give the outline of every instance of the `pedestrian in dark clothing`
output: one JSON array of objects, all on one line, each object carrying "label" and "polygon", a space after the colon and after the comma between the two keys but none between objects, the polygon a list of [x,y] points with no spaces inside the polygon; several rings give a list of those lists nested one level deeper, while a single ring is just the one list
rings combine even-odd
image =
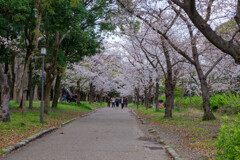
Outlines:
[{"label": "pedestrian in dark clothing", "polygon": [[119,98],[117,97],[115,101],[116,105],[116,107],[119,107]]},{"label": "pedestrian in dark clothing", "polygon": [[124,101],[123,99],[125,107],[127,107],[128,103],[128,99],[126,98],[124,98]]},{"label": "pedestrian in dark clothing", "polygon": [[108,108],[109,107],[110,107],[111,100],[110,97],[107,97]]},{"label": "pedestrian in dark clothing", "polygon": [[121,107],[123,110],[124,106],[124,98],[122,98],[121,101]]}]

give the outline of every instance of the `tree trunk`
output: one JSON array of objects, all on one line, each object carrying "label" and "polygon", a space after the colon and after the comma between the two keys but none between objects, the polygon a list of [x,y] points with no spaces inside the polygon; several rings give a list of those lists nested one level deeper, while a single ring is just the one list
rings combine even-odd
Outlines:
[{"label": "tree trunk", "polygon": [[23,115],[26,115],[27,111],[26,103],[27,99],[28,82],[28,73],[27,75],[28,69],[28,64],[26,63],[24,68],[24,72],[22,82],[22,97],[20,107],[21,105]]},{"label": "tree trunk", "polygon": [[53,99],[52,108],[56,108],[58,103],[58,101],[60,94],[61,86],[62,72],[61,73],[60,68],[57,68],[57,76],[55,85],[54,90],[54,95]]},{"label": "tree trunk", "polygon": [[90,87],[89,96],[89,104],[92,104],[94,101],[94,87],[92,83],[90,83]]},{"label": "tree trunk", "polygon": [[156,111],[159,111],[159,105],[158,101],[159,93],[159,84],[157,81],[156,86],[155,97],[155,101]]},{"label": "tree trunk", "polygon": [[50,99],[51,89],[52,81],[50,80],[49,79],[46,83],[44,91],[44,113],[48,114],[50,109]]},{"label": "tree trunk", "polygon": [[29,96],[29,109],[32,109],[33,107],[33,90],[32,75],[32,65],[30,62],[29,69],[29,82],[28,86]]},{"label": "tree trunk", "polygon": [[135,92],[136,98],[135,102],[137,105],[137,109],[139,109],[139,88],[135,88]]},{"label": "tree trunk", "polygon": [[14,86],[14,89],[13,98],[15,102],[20,103],[22,95],[21,96],[22,90],[21,91],[22,87],[22,82],[21,84],[22,80],[23,66],[22,64],[21,66],[22,61],[20,58],[16,59],[15,63],[16,63],[15,73],[14,73],[16,78]]},{"label": "tree trunk", "polygon": [[185,89],[184,82],[182,80],[182,85],[181,98],[181,108],[183,105],[183,98],[185,93]]},{"label": "tree trunk", "polygon": [[144,95],[145,96],[144,98],[145,106],[147,110],[147,98],[148,100],[147,95],[147,88],[145,86]]},{"label": "tree trunk", "polygon": [[165,107],[165,113],[164,118],[172,118],[172,111],[174,108],[174,93],[175,85],[173,79],[172,67],[171,63],[170,56],[168,49],[164,40],[162,36],[162,45],[166,62],[167,66],[166,78],[165,85],[165,94],[166,98]]},{"label": "tree trunk", "polygon": [[0,79],[1,91],[1,95],[0,112],[0,122],[10,122],[9,106],[10,96],[10,90],[7,79],[7,75],[5,74],[4,73],[2,68],[0,65]]},{"label": "tree trunk", "polygon": [[201,84],[202,97],[203,101],[203,105],[204,111],[203,120],[206,121],[211,120],[215,120],[216,118],[211,111],[210,104],[209,94],[209,90],[207,84],[207,80],[205,78],[201,78],[200,80]]},{"label": "tree trunk", "polygon": [[80,106],[81,104],[81,93],[80,82],[82,81],[78,80],[77,83],[77,98],[76,102],[77,100],[77,105]]},{"label": "tree trunk", "polygon": [[99,96],[99,102],[102,103],[103,95],[103,89],[101,89]]},{"label": "tree trunk", "polygon": [[150,79],[150,83],[147,94],[147,102],[148,100],[147,104],[147,108],[151,108],[152,102],[152,79]]},{"label": "tree trunk", "polygon": [[59,97],[61,103],[62,101],[62,89],[63,91],[62,86],[61,84],[60,91],[60,96]]},{"label": "tree trunk", "polygon": [[[28,78],[27,74],[29,65],[31,63],[32,57],[33,56],[30,51],[29,54],[31,55],[27,56],[24,68],[22,84],[23,91],[21,104],[22,108],[22,111],[25,116],[27,111],[26,103],[26,99],[28,82]],[[33,54],[35,55],[36,51],[37,53],[39,38],[38,40],[39,36],[40,27],[42,16],[42,0],[40,0],[38,1],[37,10],[37,18],[34,38],[33,44],[34,42],[34,50]]]},{"label": "tree trunk", "polygon": [[39,100],[38,91],[38,85],[35,85],[34,89],[34,93],[33,100],[35,101]]},{"label": "tree trunk", "polygon": [[171,82],[172,81],[166,80],[168,82],[165,82],[165,88],[166,86],[165,93],[166,98],[165,105],[165,113],[164,118],[172,118],[172,111],[174,107],[174,90],[175,88]]}]

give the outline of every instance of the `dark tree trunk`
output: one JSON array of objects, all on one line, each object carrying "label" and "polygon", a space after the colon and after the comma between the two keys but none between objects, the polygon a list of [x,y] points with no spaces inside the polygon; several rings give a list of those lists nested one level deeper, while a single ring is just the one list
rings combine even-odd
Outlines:
[{"label": "dark tree trunk", "polygon": [[92,83],[90,83],[90,87],[89,96],[89,104],[92,104],[94,101],[94,87]]},{"label": "dark tree trunk", "polygon": [[77,105],[80,106],[81,104],[81,91],[80,84],[80,80],[78,80],[77,83]]},{"label": "dark tree trunk", "polygon": [[57,68],[57,74],[56,83],[54,89],[54,94],[53,99],[52,108],[57,108],[59,96],[60,96],[61,85],[62,73],[60,70],[60,68]]},{"label": "dark tree trunk", "polygon": [[29,82],[28,86],[29,98],[29,109],[32,109],[33,107],[33,90],[32,75],[32,63],[30,63],[29,66]]},{"label": "dark tree trunk", "polygon": [[144,99],[146,110],[147,108],[147,98],[148,100],[147,95],[147,88],[145,86],[144,95]]},{"label": "dark tree trunk", "polygon": [[151,108],[152,102],[152,79],[150,79],[150,83],[147,94],[147,106],[145,107],[150,108]]},{"label": "dark tree trunk", "polygon": [[159,84],[157,81],[156,85],[155,98],[155,103],[156,111],[159,111],[158,96],[159,98]]},{"label": "dark tree trunk", "polygon": [[103,89],[101,89],[99,96],[99,102],[102,103],[103,95]]},{"label": "dark tree trunk", "polygon": [[162,45],[164,53],[164,55],[166,60],[167,68],[165,86],[165,94],[166,98],[165,107],[165,113],[164,118],[172,118],[172,111],[174,108],[174,95],[175,83],[173,79],[172,67],[171,63],[170,56],[169,52],[167,48],[164,40],[162,36]]},{"label": "dark tree trunk", "polygon": [[48,114],[50,109],[50,99],[51,89],[52,81],[51,80],[47,80],[44,91],[44,113]]},{"label": "dark tree trunk", "polygon": [[206,121],[211,120],[215,120],[216,118],[211,111],[210,104],[209,94],[209,90],[207,84],[207,80],[205,78],[201,78],[200,80],[201,84],[202,97],[203,101],[203,105],[204,111],[203,120]]},{"label": "dark tree trunk", "polygon": [[185,93],[185,89],[184,82],[182,79],[182,85],[181,98],[181,108],[183,105],[183,98]]},{"label": "dark tree trunk", "polygon": [[3,70],[0,65],[0,79],[1,91],[1,95],[0,112],[0,122],[10,122],[9,106],[10,96],[10,88],[8,84],[7,77],[6,73],[5,75],[3,71]]},{"label": "dark tree trunk", "polygon": [[135,88],[136,100],[136,102],[135,102],[137,105],[137,109],[139,109],[139,88]]}]

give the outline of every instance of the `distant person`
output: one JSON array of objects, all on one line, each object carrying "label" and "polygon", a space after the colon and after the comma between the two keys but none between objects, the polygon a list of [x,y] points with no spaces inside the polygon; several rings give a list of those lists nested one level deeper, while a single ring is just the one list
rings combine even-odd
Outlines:
[{"label": "distant person", "polygon": [[128,104],[128,99],[126,98],[123,99],[124,105],[126,108]]},{"label": "distant person", "polygon": [[112,108],[115,107],[115,98],[113,96],[111,100],[112,104]]},{"label": "distant person", "polygon": [[111,100],[110,97],[107,97],[107,103],[108,105],[106,106],[110,107]]},{"label": "distant person", "polygon": [[124,98],[122,96],[121,103],[121,107],[123,110],[124,106]]},{"label": "distant person", "polygon": [[119,103],[120,101],[118,97],[115,99],[116,107],[119,107]]},{"label": "distant person", "polygon": [[164,109],[165,108],[163,103],[164,101],[163,100],[159,100],[159,107],[160,109]]}]

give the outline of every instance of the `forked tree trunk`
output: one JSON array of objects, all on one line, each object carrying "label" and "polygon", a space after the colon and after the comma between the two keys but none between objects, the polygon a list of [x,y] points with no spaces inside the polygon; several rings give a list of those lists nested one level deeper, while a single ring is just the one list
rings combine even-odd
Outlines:
[{"label": "forked tree trunk", "polygon": [[[28,78],[27,74],[29,65],[31,63],[32,57],[33,56],[30,51],[30,55],[27,57],[24,68],[22,84],[23,91],[21,104],[22,108],[22,112],[25,116],[27,111],[26,102],[27,90],[28,82]],[[34,38],[33,44],[34,42],[34,47],[33,54],[35,55],[36,51],[37,53],[38,46],[40,26],[42,17],[42,0],[39,0],[37,6],[37,18]]]},{"label": "forked tree trunk", "polygon": [[0,65],[0,79],[1,91],[1,95],[0,112],[0,122],[10,122],[9,106],[10,96],[10,88],[8,84],[7,77],[6,73],[5,75],[3,71],[3,70]]}]

